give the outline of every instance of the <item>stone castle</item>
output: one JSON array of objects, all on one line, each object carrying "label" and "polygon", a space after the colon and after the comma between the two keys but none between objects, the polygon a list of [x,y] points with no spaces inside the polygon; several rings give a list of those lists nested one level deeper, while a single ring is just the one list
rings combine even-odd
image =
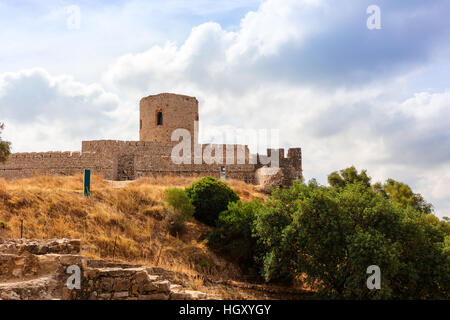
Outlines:
[{"label": "stone castle", "polygon": [[[285,157],[283,149],[268,149],[266,155],[251,154],[247,145],[229,144],[215,145],[198,143],[197,135],[195,131],[199,120],[198,103],[196,97],[167,93],[163,93],[142,98],[140,102],[140,141],[125,141],[107,140],[83,141],[81,152],[12,153],[6,164],[0,164],[0,177],[11,179],[36,175],[69,175],[80,174],[85,169],[90,169],[94,174],[98,174],[109,180],[133,180],[141,177],[163,175],[200,176],[210,176],[218,178],[224,173],[227,178],[241,180],[248,183],[264,185],[289,185],[293,181],[302,177],[302,160],[300,148],[290,148]],[[172,160],[173,150],[181,141],[172,141],[172,133],[177,129],[189,134],[191,138],[188,152],[183,151],[183,159],[193,160],[176,163]],[[277,163],[276,167],[268,170],[270,160]],[[203,157],[204,153],[210,153],[210,157]]]}]

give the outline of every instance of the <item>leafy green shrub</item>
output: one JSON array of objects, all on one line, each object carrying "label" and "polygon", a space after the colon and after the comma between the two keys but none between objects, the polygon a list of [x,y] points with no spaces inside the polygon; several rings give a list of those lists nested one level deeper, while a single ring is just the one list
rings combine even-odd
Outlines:
[{"label": "leafy green shrub", "polygon": [[[445,252],[448,248],[449,224],[432,215],[417,211],[410,207],[405,208],[385,197],[377,191],[368,187],[364,181],[344,185],[337,188],[296,183],[290,188],[275,191],[258,215],[255,224],[255,232],[267,248],[263,261],[264,267],[264,275],[267,280],[292,279],[306,273],[308,282],[312,285],[316,285],[320,294],[327,297],[359,299],[381,299],[385,298],[406,299],[448,299],[450,292],[450,256]],[[368,276],[366,270],[369,265],[378,265],[381,270],[381,290],[368,290],[366,283]]]},{"label": "leafy green shrub", "polygon": [[[0,163],[5,163],[8,159],[8,158],[11,153],[11,148],[10,150],[11,143],[7,141],[3,141],[0,135]],[[0,134],[1,134],[4,128],[4,124],[2,123],[0,123]]]},{"label": "leafy green shrub", "polygon": [[195,264],[195,270],[197,270],[199,272],[212,274],[215,271],[216,267],[216,266],[212,260],[208,258],[203,258]]},{"label": "leafy green shrub", "polygon": [[367,174],[367,170],[362,170],[359,174],[356,167],[352,166],[337,172],[338,171],[333,172],[328,176],[328,180],[329,184],[333,187],[344,187],[349,184],[360,183],[365,186],[370,187],[370,182],[371,178]]},{"label": "leafy green shrub", "polygon": [[165,227],[169,232],[172,236],[177,236],[181,235],[186,232],[186,228],[185,224],[186,220],[179,212],[170,207],[164,209],[164,225]]},{"label": "leafy green shrub", "polygon": [[[239,201],[229,202],[227,209],[220,213],[215,227],[208,237],[208,246],[239,263],[244,270],[256,266],[267,281],[288,283],[301,277],[311,286],[316,288],[319,296],[330,298],[351,299],[450,299],[450,224],[448,220],[441,221],[430,212],[432,207],[403,184],[390,180],[384,185],[372,185],[364,169],[360,174],[354,167],[330,175],[330,187],[320,186],[315,180],[308,183],[295,182],[290,188],[276,188],[264,204],[257,201],[245,203]],[[381,270],[381,290],[371,290],[367,289],[367,267],[377,265]],[[203,195],[195,199],[213,199],[214,192],[204,193],[205,183],[196,192]],[[205,209],[202,217],[212,217],[207,215],[213,209]],[[192,186],[188,191],[190,197],[194,194]],[[216,219],[210,219],[211,224]]]},{"label": "leafy green shrub", "polygon": [[215,225],[220,213],[227,209],[228,203],[240,200],[239,196],[227,185],[221,181],[211,177],[205,177],[194,182],[191,186],[185,189],[195,208],[194,217],[199,221],[211,226]]},{"label": "leafy green shrub", "polygon": [[192,217],[195,209],[190,200],[185,190],[177,188],[169,188],[164,191],[164,197],[167,207],[164,208],[165,222],[167,228],[172,235],[179,235],[185,232],[185,221]]},{"label": "leafy green shrub", "polygon": [[377,183],[373,185],[374,189],[381,193],[385,197],[405,208],[409,206],[417,211],[421,211],[427,213],[433,213],[433,206],[425,201],[422,195],[418,193],[414,193],[410,187],[406,184],[401,182],[396,181],[392,179],[387,179],[386,184]]},{"label": "leafy green shrub", "polygon": [[178,188],[169,188],[164,191],[164,198],[167,204],[173,208],[179,211],[181,214],[187,218],[189,218],[193,216],[195,209],[189,197],[185,190]]},{"label": "leafy green shrub", "polygon": [[389,199],[393,202],[400,204],[404,208],[411,206],[414,210],[429,213],[433,213],[433,206],[425,201],[422,195],[418,193],[414,193],[410,187],[406,184],[392,179],[387,179],[386,183],[382,184],[379,181],[371,186],[371,178],[367,174],[367,170],[362,170],[359,174],[355,167],[351,166],[338,172],[336,171],[328,175],[328,181],[331,187],[338,188],[344,188],[346,185],[358,183],[367,187],[372,187],[377,191],[381,193],[384,197]]},{"label": "leafy green shrub", "polygon": [[255,263],[255,257],[258,256],[258,245],[257,240],[253,235],[254,223],[258,212],[264,206],[257,198],[252,202],[242,202],[240,201],[228,203],[228,209],[220,213],[217,225],[208,236],[208,245],[217,252],[231,258],[240,265],[244,272],[250,272]]}]

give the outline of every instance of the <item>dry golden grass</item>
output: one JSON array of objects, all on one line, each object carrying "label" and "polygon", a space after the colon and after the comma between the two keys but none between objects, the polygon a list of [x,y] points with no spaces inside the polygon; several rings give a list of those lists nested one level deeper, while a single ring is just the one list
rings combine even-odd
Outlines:
[{"label": "dry golden grass", "polygon": [[[141,185],[147,185],[155,187],[163,188],[172,187],[186,187],[190,185],[195,181],[199,179],[199,177],[188,177],[172,176],[145,177],[132,182],[130,185],[140,186]],[[229,179],[225,181],[240,197],[242,201],[250,201],[256,198],[264,199],[265,197],[264,188],[261,186],[257,186],[248,184],[242,181]]]},{"label": "dry golden grass", "polygon": [[[225,278],[239,278],[239,273],[235,267],[214,254],[208,249],[202,236],[209,230],[206,226],[195,221],[188,222],[187,233],[178,238],[170,236],[164,228],[162,221],[162,198],[164,189],[168,187],[186,187],[198,178],[175,177],[169,176],[165,177],[145,178],[118,186],[113,182],[106,181],[98,176],[92,176],[91,197],[85,198],[82,191],[83,181],[82,175],[64,177],[37,176],[32,178],[9,181],[0,179],[0,220],[6,223],[9,236],[15,238],[20,237],[20,226],[23,221],[24,238],[78,238],[82,240],[84,255],[91,258],[102,258],[130,262],[162,266],[187,276],[191,287],[198,290],[203,284],[203,280],[207,275]],[[263,199],[264,195],[259,187],[232,180],[227,182],[239,195],[243,201],[249,201],[256,197]]]}]

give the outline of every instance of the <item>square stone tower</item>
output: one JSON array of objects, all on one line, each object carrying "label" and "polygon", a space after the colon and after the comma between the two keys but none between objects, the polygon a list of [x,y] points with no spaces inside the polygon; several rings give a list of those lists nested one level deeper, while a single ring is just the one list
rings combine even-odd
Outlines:
[{"label": "square stone tower", "polygon": [[191,143],[198,143],[198,141],[194,141],[194,122],[199,120],[198,107],[198,103],[197,98],[183,95],[168,93],[155,94],[141,99],[140,104],[140,141],[148,141],[164,143],[171,143],[171,136],[173,131],[180,128],[188,130],[191,135]]}]

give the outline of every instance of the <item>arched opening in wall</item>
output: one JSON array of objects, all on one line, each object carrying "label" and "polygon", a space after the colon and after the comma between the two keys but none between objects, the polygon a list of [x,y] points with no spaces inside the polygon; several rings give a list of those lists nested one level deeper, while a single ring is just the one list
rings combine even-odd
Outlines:
[{"label": "arched opening in wall", "polygon": [[156,120],[156,124],[159,126],[163,125],[163,115],[161,111],[157,112]]},{"label": "arched opening in wall", "polygon": [[140,129],[142,129],[142,118],[140,121]]}]

